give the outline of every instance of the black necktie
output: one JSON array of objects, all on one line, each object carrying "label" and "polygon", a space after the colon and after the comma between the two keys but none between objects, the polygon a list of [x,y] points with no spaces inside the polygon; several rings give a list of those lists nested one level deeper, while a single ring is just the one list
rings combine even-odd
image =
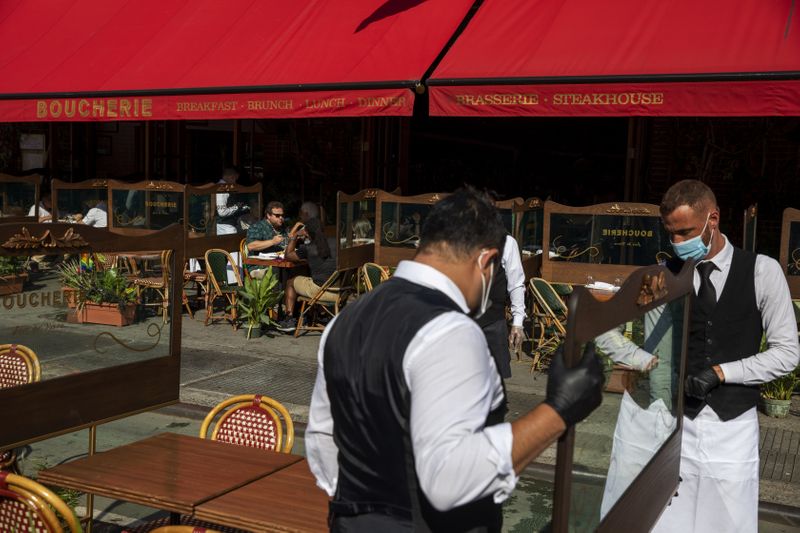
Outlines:
[{"label": "black necktie", "polygon": [[708,311],[712,311],[715,307],[717,302],[716,295],[716,291],[710,279],[711,273],[716,269],[716,265],[710,261],[706,261],[696,266],[701,280],[698,292],[698,301],[703,308]]}]

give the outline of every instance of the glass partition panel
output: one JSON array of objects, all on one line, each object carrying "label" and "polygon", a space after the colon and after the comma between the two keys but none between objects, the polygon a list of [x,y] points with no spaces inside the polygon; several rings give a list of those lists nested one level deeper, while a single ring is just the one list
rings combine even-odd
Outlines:
[{"label": "glass partition panel", "polygon": [[516,214],[520,219],[519,243],[523,254],[534,255],[541,252],[543,239],[543,220],[544,213],[542,209],[536,209],[532,210],[527,210]]},{"label": "glass partition panel", "polygon": [[339,225],[340,231],[339,239],[340,249],[371,245],[375,243],[375,208],[376,202],[374,198],[343,202],[341,202],[339,208]]},{"label": "glass partition panel", "polygon": [[787,275],[792,276],[800,276],[800,222],[792,221],[789,226],[788,256]]},{"label": "glass partition panel", "polygon": [[188,195],[188,230],[191,235],[213,235],[215,231],[214,224],[211,223],[214,212],[213,203],[213,193],[190,193]]},{"label": "glass partition panel", "polygon": [[672,252],[669,239],[658,217],[591,214],[550,213],[550,260],[583,263],[644,266],[657,263],[670,256]]},{"label": "glass partition panel", "polygon": [[75,222],[77,219],[76,215],[86,216],[90,210],[99,204],[107,202],[107,190],[104,188],[87,188],[83,189],[58,189],[57,194],[56,217],[59,222]]},{"label": "glass partition panel", "polygon": [[36,183],[21,181],[19,182],[0,182],[0,217],[17,217],[34,216],[28,214],[36,202]]},{"label": "glass partition panel", "polygon": [[115,228],[130,228],[146,230],[156,230],[165,228],[171,224],[183,222],[183,191],[128,189],[112,189],[111,196]]},{"label": "glass partition panel", "polygon": [[655,308],[630,321],[622,323],[594,339],[596,351],[605,368],[606,384],[602,405],[584,422],[576,426],[572,478],[572,487],[568,530],[576,532],[594,532],[603,518],[677,428],[678,390],[683,339],[684,309],[688,302],[688,295]]},{"label": "glass partition panel", "polygon": [[[79,253],[44,256],[40,259],[40,272],[26,274],[22,268],[22,257],[15,257],[3,251],[0,261],[0,337],[5,344],[0,345],[0,388],[21,386],[31,381],[38,381],[170,355],[170,321],[172,306],[164,298],[175,271],[171,251],[127,252],[107,252],[94,246]],[[34,371],[38,365],[40,376]]]},{"label": "glass partition panel", "polygon": [[380,246],[391,247],[416,248],[419,242],[421,226],[432,207],[432,203],[414,203],[382,202],[381,209],[382,225],[380,235]]}]

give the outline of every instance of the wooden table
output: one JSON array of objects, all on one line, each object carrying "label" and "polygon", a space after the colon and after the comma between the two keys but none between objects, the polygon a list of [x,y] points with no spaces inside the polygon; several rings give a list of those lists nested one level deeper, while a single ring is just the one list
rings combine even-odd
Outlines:
[{"label": "wooden table", "polygon": [[302,460],[288,467],[236,490],[199,505],[195,510],[195,518],[213,522],[220,525],[254,531],[322,532],[328,530],[327,521],[329,499],[326,493],[317,487],[306,460]]},{"label": "wooden table", "polygon": [[283,259],[261,259],[255,256],[250,256],[242,259],[244,265],[252,265],[266,268],[270,266],[276,268],[291,269],[307,265],[307,261],[303,260],[298,262],[295,262]]},{"label": "wooden table", "polygon": [[165,433],[41,471],[38,478],[39,483],[72,489],[131,502],[176,513],[192,514],[196,506],[284,468],[303,459],[301,456],[272,452],[171,433]]}]

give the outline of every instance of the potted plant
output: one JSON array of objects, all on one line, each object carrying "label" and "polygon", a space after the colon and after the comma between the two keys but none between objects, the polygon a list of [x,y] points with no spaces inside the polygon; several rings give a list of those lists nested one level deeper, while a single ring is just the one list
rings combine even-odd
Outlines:
[{"label": "potted plant", "polygon": [[74,321],[80,323],[93,323],[118,326],[130,325],[134,320],[136,307],[136,289],[130,285],[128,280],[114,268],[101,270],[91,270],[83,267],[76,258],[59,266],[58,271],[68,307],[72,310]]},{"label": "potted plant", "polygon": [[791,403],[791,397],[795,388],[800,381],[800,378],[797,373],[797,368],[795,370],[784,376],[778,378],[772,381],[761,385],[761,396],[764,413],[768,416],[779,418],[785,418],[788,414]]},{"label": "potted plant", "polygon": [[283,292],[278,289],[279,285],[278,278],[273,272],[272,267],[269,267],[262,278],[258,279],[252,278],[245,278],[244,287],[238,292],[237,305],[239,315],[247,324],[247,339],[261,336],[262,326],[267,326],[273,323],[269,313],[282,299]]},{"label": "potted plant", "polygon": [[89,278],[91,284],[78,303],[78,322],[85,322],[118,326],[125,326],[134,322],[136,307],[136,289],[130,285],[128,279],[114,268],[90,272]]},{"label": "potted plant", "polygon": [[69,309],[76,309],[81,298],[80,294],[85,294],[91,286],[91,272],[81,268],[80,263],[78,259],[71,259],[62,263],[57,266],[57,273],[62,285],[62,290],[66,304]]},{"label": "potted plant", "polygon": [[24,284],[28,276],[24,271],[23,262],[21,258],[14,256],[2,256],[0,259],[0,296],[22,292]]}]

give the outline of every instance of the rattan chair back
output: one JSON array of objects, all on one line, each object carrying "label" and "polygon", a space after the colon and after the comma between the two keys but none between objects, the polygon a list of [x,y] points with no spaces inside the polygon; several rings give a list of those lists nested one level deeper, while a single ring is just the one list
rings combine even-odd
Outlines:
[{"label": "rattan chair back", "polygon": [[313,297],[298,296],[298,300],[301,304],[300,314],[298,318],[294,336],[298,337],[303,331],[321,331],[326,327],[320,318],[329,319],[337,315],[346,303],[349,296],[356,291],[355,285],[357,273],[357,268],[353,268],[334,271]]},{"label": "rattan chair back", "polygon": [[[35,532],[60,533],[66,531],[72,533],[77,533],[82,531],[79,521],[71,509],[54,493],[42,485],[28,478],[11,473],[0,471],[0,531],[7,532]],[[59,515],[67,527],[65,531],[60,522]]]},{"label": "rattan chair back", "polygon": [[[229,313],[223,312],[223,317],[231,321],[235,330],[238,326],[237,319],[237,292],[243,285],[237,264],[226,250],[218,249],[210,249],[205,252],[205,258],[207,278],[206,287],[206,317],[205,324],[207,325],[215,319],[213,315],[213,305],[216,298],[225,297]],[[232,268],[236,283],[228,283],[228,265]]]},{"label": "rattan chair back", "polygon": [[41,376],[41,371],[38,359],[34,351],[25,346],[16,344],[2,344],[0,347],[0,389],[13,387],[35,382],[40,380]]},{"label": "rattan chair back", "polygon": [[170,525],[166,526],[160,527],[151,531],[151,533],[221,533],[217,530],[215,530],[197,526],[185,525]]},{"label": "rattan chair back", "polygon": [[384,268],[377,264],[369,262],[364,264],[361,268],[362,280],[367,292],[371,291],[381,283],[389,279],[389,274]]},{"label": "rattan chair back", "polygon": [[[249,447],[286,453],[291,453],[294,441],[294,427],[288,410],[279,402],[267,396],[249,394],[236,396],[223,401],[212,409],[203,421],[200,431],[200,437]],[[209,429],[218,414],[219,418],[208,436]]]},{"label": "rattan chair back", "polygon": [[533,297],[533,303],[531,316],[532,320],[532,329],[530,337],[533,341],[531,370],[542,370],[549,362],[549,358],[566,338],[567,308],[562,299],[548,281],[541,278],[532,278],[528,284]]}]

